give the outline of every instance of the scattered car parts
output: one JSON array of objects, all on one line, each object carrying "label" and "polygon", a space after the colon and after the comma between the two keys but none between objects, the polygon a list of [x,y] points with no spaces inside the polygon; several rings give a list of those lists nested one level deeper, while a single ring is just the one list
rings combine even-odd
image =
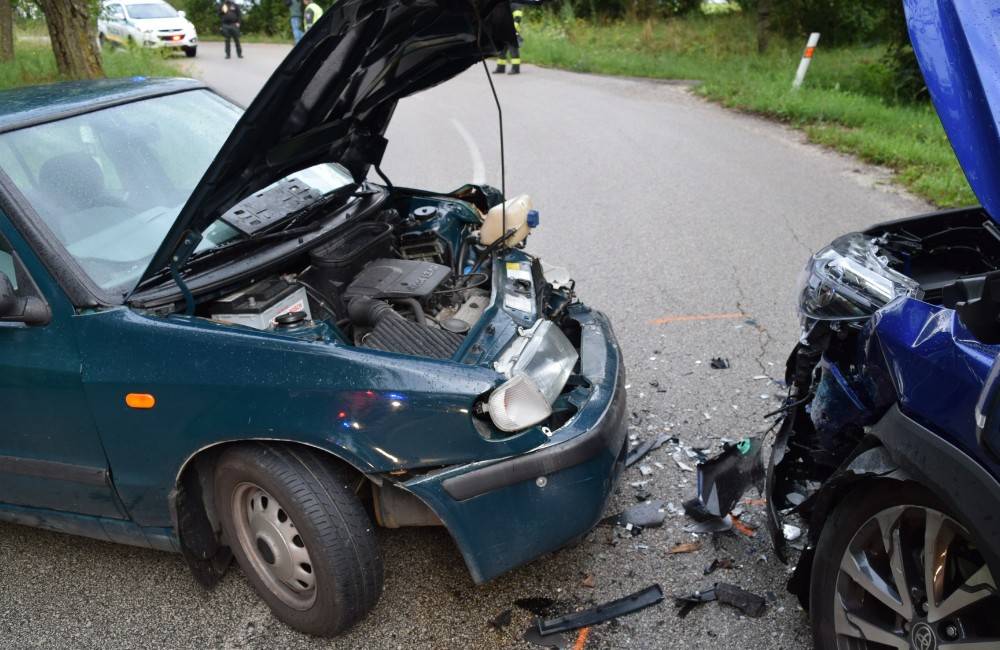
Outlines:
[{"label": "scattered car parts", "polygon": [[720,582],[708,589],[696,591],[688,595],[675,596],[678,618],[684,618],[696,607],[702,604],[715,601],[721,604],[731,606],[739,610],[748,617],[758,618],[764,615],[767,604],[766,599],[734,585]]},{"label": "scattered car parts", "polygon": [[643,590],[622,598],[599,605],[590,609],[566,615],[546,619],[540,618],[536,622],[538,631],[541,636],[545,636],[570,631],[603,623],[622,616],[632,614],[660,603],[665,598],[660,584],[655,584]]}]

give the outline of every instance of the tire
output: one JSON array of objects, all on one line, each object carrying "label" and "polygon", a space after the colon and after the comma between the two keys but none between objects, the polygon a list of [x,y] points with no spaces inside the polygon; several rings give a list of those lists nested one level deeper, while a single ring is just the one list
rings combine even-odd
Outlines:
[{"label": "tire", "polygon": [[184,53],[188,58],[192,58],[196,57],[197,53],[197,45],[192,47],[187,47],[183,48]]},{"label": "tire", "polygon": [[[901,647],[933,648],[946,643],[979,640],[1000,643],[1000,622],[996,621],[1000,605],[995,579],[964,528],[932,493],[916,483],[887,480],[870,481],[846,495],[826,521],[817,544],[811,575],[810,610],[815,648],[825,650]],[[935,588],[923,568],[927,527],[939,533],[931,536],[943,562],[935,564],[933,574],[941,583]],[[945,612],[949,597],[964,587],[976,595],[973,601],[951,613]],[[937,589],[929,599],[930,589]]]},{"label": "tire", "polygon": [[328,637],[340,634],[362,619],[377,603],[383,587],[383,571],[372,525],[363,507],[348,485],[348,473],[313,450],[279,445],[255,444],[231,448],[222,454],[215,469],[214,496],[225,539],[250,583],[281,621],[304,633]]}]

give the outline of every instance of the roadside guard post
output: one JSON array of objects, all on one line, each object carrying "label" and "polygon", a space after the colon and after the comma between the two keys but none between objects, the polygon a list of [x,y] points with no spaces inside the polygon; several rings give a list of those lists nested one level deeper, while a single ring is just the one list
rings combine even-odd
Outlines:
[{"label": "roadside guard post", "polygon": [[795,76],[793,83],[793,89],[797,89],[801,87],[820,38],[820,33],[811,33]]}]

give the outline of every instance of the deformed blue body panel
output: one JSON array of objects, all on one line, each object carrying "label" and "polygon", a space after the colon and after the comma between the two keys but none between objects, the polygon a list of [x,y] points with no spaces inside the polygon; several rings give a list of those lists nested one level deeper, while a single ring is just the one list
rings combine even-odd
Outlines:
[{"label": "deformed blue body panel", "polygon": [[[873,327],[878,346],[870,346],[870,364],[883,367],[892,380],[901,410],[907,415],[934,431],[995,473],[1000,475],[1000,465],[987,456],[977,442],[974,414],[977,401],[1000,347],[979,342],[966,329],[954,310],[929,304],[913,298],[902,298],[888,305],[876,314]],[[871,353],[880,350],[880,357]]]}]

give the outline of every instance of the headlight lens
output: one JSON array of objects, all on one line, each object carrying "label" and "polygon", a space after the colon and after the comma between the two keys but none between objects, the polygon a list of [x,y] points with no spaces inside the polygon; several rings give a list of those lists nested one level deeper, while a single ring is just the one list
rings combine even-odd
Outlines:
[{"label": "headlight lens", "polygon": [[545,320],[540,323],[518,356],[510,372],[510,376],[521,374],[528,376],[542,393],[549,404],[553,403],[564,387],[577,361],[578,354],[566,336],[553,322]]},{"label": "headlight lens", "polygon": [[839,238],[811,258],[799,278],[797,289],[800,315],[815,320],[839,321],[864,319],[898,296],[917,294],[919,287],[915,281],[890,268],[886,257],[878,255],[877,240],[859,233],[852,233]]},{"label": "headlight lens", "polygon": [[496,369],[511,379],[494,391],[489,400],[490,414],[497,427],[505,431],[522,429],[542,421],[551,414],[551,405],[559,396],[574,368],[578,358],[578,353],[564,333],[551,321],[539,320],[533,327],[525,331],[507,347],[495,364]]},{"label": "headlight lens", "polygon": [[489,413],[493,422],[500,430],[510,432],[521,430],[543,421],[551,415],[550,404],[535,383],[525,375],[519,374],[497,388],[490,396],[488,403]]}]

